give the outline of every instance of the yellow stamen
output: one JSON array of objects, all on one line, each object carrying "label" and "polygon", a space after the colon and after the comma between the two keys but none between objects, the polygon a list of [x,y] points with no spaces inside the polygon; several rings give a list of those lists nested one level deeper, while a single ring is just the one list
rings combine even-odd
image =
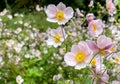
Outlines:
[{"label": "yellow stamen", "polygon": [[19,84],[21,80],[21,79],[16,80],[18,81]]},{"label": "yellow stamen", "polygon": [[105,55],[106,55],[106,54],[105,50],[101,49],[99,50],[100,54]]},{"label": "yellow stamen", "polygon": [[58,34],[57,33],[54,37],[54,41],[57,43],[60,42],[61,38],[62,37]]},{"label": "yellow stamen", "polygon": [[113,52],[115,49],[114,47],[111,47],[110,50],[111,51]]},{"label": "yellow stamen", "polygon": [[84,62],[84,61],[86,58],[86,54],[83,52],[78,52],[75,57],[76,61],[79,62]]},{"label": "yellow stamen", "polygon": [[57,21],[58,20],[60,21],[64,19],[64,12],[60,11],[59,10],[56,14]]},{"label": "yellow stamen", "polygon": [[95,33],[97,29],[96,24],[92,24],[92,26]]},{"label": "yellow stamen", "polygon": [[109,9],[111,8],[111,4],[109,2],[107,5],[108,10]]},{"label": "yellow stamen", "polygon": [[96,63],[96,59],[92,59],[90,63],[90,64],[95,65]]},{"label": "yellow stamen", "polygon": [[117,63],[120,62],[120,58],[118,57],[116,57],[115,60]]}]

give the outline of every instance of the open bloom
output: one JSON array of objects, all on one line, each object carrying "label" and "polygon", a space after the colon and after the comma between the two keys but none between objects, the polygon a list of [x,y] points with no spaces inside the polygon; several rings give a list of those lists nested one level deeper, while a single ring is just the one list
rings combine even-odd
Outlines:
[{"label": "open bloom", "polygon": [[101,20],[99,19],[97,20],[93,20],[89,22],[88,26],[89,34],[94,37],[96,37],[102,33],[103,31],[103,25]]},{"label": "open bloom", "polygon": [[67,39],[67,35],[64,30],[65,29],[63,29],[59,27],[60,28],[54,29],[52,29],[50,33],[50,35],[47,41],[48,46],[49,45],[54,45],[52,46],[56,47],[60,46],[62,42],[63,42],[66,37]]},{"label": "open bloom", "polygon": [[73,12],[73,9],[71,7],[67,7],[61,2],[56,6],[52,4],[50,6],[49,4],[46,10],[45,11],[47,15],[47,20],[51,22],[56,22],[60,25],[65,24],[67,22],[69,22],[67,21],[73,17],[74,10]]},{"label": "open bloom", "polygon": [[110,51],[110,50],[114,45],[111,39],[112,38],[107,37],[103,35],[102,35],[98,37],[97,42],[97,43],[92,42],[94,41],[89,40],[87,41],[88,45],[90,48],[94,53],[98,53],[98,52],[102,55],[106,55],[111,52]]},{"label": "open bloom", "polygon": [[79,69],[84,68],[88,65],[91,59],[91,51],[88,46],[87,43],[83,42],[81,42],[77,45],[73,45],[70,52],[66,53],[64,57],[64,59],[67,65],[71,66],[75,66],[75,69]]},{"label": "open bloom", "polygon": [[21,79],[23,78],[19,75],[16,77],[16,81],[18,84],[22,84],[24,80],[25,79]]},{"label": "open bloom", "polygon": [[113,0],[106,0],[106,7],[110,15],[112,15],[116,13],[116,9],[115,4],[111,1]]},{"label": "open bloom", "polygon": [[120,52],[116,53],[115,53],[110,56],[110,58],[107,58],[111,61],[110,62],[118,64],[120,64]]}]

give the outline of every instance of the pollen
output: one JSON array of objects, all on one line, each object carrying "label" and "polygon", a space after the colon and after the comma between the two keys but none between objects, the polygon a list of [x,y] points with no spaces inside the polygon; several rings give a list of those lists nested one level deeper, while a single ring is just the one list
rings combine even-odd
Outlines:
[{"label": "pollen", "polygon": [[84,62],[86,58],[86,54],[83,52],[78,52],[75,57],[76,61],[79,62]]},{"label": "pollen", "polygon": [[64,12],[60,11],[59,10],[56,14],[57,21],[58,20],[60,21],[64,19]]},{"label": "pollen", "polygon": [[57,33],[54,37],[54,41],[57,43],[60,42],[61,38],[62,37],[58,34]]}]

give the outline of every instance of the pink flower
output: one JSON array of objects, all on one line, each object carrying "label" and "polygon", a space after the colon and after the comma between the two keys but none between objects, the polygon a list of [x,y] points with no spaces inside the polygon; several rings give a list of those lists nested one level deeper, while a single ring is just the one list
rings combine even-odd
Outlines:
[{"label": "pink flower", "polygon": [[106,0],[106,7],[110,15],[112,15],[116,13],[116,9],[115,4],[111,1],[113,0]]},{"label": "pink flower", "polygon": [[102,55],[107,55],[110,51],[111,47],[114,45],[111,39],[112,38],[107,37],[103,35],[102,35],[98,37],[97,42],[97,43],[94,42],[90,40],[87,41],[89,47],[94,53],[98,53],[98,52]]},{"label": "pink flower", "polygon": [[86,16],[87,21],[89,22],[93,20],[94,20],[95,17],[93,13],[88,13]]},{"label": "pink flower", "polygon": [[120,81],[112,81],[112,84],[120,84]]},{"label": "pink flower", "polygon": [[81,42],[77,45],[73,45],[70,52],[66,53],[64,57],[64,59],[67,65],[71,66],[75,66],[75,69],[79,69],[84,68],[88,65],[91,59],[91,51],[88,46],[87,43],[83,42]]},{"label": "pink flower", "polygon": [[102,33],[103,31],[103,25],[101,20],[99,19],[97,20],[93,20],[89,22],[88,26],[89,34],[94,37],[96,37]]},{"label": "pink flower", "polygon": [[60,25],[65,24],[67,22],[69,22],[67,21],[73,17],[74,10],[73,12],[73,9],[71,7],[67,7],[61,2],[56,6],[52,4],[50,6],[49,4],[46,10],[45,11],[47,15],[47,20],[51,22],[56,22]]},{"label": "pink flower", "polygon": [[61,44],[67,37],[67,33],[66,35],[65,30],[59,27],[56,29],[52,29],[50,32],[50,34],[47,41],[47,45],[53,45],[55,48],[61,45]]}]

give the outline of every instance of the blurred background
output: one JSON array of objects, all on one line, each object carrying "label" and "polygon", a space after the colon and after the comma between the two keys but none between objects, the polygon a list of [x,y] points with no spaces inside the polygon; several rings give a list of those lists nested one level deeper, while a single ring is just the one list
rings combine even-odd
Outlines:
[{"label": "blurred background", "polygon": [[[55,4],[56,5],[60,2],[62,2],[68,6],[72,6],[74,8],[79,8],[86,11],[90,9],[88,9],[88,5],[90,2],[90,0],[1,0],[0,3],[0,10],[1,12],[4,8],[8,8],[11,12],[15,13],[13,12],[18,12],[22,9],[23,10],[24,9],[25,10],[29,9],[34,10],[36,5],[37,4],[38,4],[43,7],[48,5],[49,4]],[[105,0],[94,0],[95,6],[97,1],[98,3],[98,1],[103,5],[105,5]]]}]

